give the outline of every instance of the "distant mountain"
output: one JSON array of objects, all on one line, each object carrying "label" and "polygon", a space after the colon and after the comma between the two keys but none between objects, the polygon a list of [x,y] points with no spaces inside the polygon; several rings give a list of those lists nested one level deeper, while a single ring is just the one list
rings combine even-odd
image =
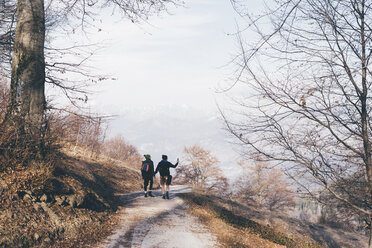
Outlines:
[{"label": "distant mountain", "polygon": [[181,157],[184,147],[197,144],[211,151],[221,162],[221,167],[226,173],[230,177],[234,176],[234,172],[238,169],[236,165],[237,153],[233,151],[233,147],[228,141],[227,134],[223,129],[223,124],[219,121],[217,113],[203,111],[198,109],[186,106],[176,106],[167,106],[140,108],[125,111],[117,118],[110,123],[111,135],[122,133],[127,140],[138,147],[140,153],[147,153],[152,154],[153,160],[156,162],[160,160],[162,154],[167,154],[171,162],[176,160],[177,157]]}]

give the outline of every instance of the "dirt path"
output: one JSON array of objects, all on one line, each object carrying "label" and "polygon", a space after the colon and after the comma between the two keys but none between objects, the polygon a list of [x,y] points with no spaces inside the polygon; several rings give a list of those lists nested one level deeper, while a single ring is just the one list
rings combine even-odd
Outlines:
[{"label": "dirt path", "polygon": [[187,207],[183,200],[174,194],[190,191],[192,189],[182,186],[174,186],[170,192],[170,200],[163,200],[160,192],[154,191],[156,197],[151,197],[145,198],[142,192],[132,193],[121,197],[125,209],[121,215],[121,226],[113,234],[98,247],[105,248],[125,248],[129,247],[136,248],[148,248],[152,247],[171,248],[206,248],[219,247],[215,237],[194,217],[190,215],[186,212]]}]

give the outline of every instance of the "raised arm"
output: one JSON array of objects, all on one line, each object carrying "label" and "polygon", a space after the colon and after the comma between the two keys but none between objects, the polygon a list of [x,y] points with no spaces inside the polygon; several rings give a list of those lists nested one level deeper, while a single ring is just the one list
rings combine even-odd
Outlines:
[{"label": "raised arm", "polygon": [[169,162],[169,166],[173,168],[176,168],[177,167],[179,163],[179,159],[177,157],[177,161],[175,165],[173,165],[173,164]]}]

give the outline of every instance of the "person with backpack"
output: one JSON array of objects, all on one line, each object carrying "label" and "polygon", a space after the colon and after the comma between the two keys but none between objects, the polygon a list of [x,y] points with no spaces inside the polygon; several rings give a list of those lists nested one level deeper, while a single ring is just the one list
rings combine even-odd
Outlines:
[{"label": "person with backpack", "polygon": [[[152,159],[151,161],[151,157],[149,154],[145,154],[144,157],[145,157],[145,161],[142,161],[141,171],[142,177],[144,181],[144,196],[147,197],[147,196],[154,197],[154,196],[152,193],[153,182],[154,172],[154,167]],[[147,193],[147,188],[149,183],[150,183],[149,187],[149,191]]]},{"label": "person with backpack", "polygon": [[159,170],[160,176],[160,182],[162,193],[162,198],[165,199],[169,199],[169,184],[170,186],[172,180],[172,176],[170,174],[169,168],[176,168],[179,162],[179,160],[177,157],[177,161],[175,165],[174,165],[166,160],[168,159],[167,155],[162,155],[162,161],[159,162],[155,171],[155,175],[154,173],[155,176]]}]

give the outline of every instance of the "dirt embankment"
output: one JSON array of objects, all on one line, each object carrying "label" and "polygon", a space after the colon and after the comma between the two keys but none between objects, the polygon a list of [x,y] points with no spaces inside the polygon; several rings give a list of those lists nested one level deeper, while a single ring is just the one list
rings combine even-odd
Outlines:
[{"label": "dirt embankment", "polygon": [[61,152],[53,157],[52,163],[48,165],[35,163],[26,169],[4,173],[0,174],[0,247],[77,247],[98,241],[109,234],[117,222],[115,215],[117,207],[117,194],[130,192],[141,189],[141,179],[138,170],[123,163],[102,156],[94,157],[84,155],[86,151],[80,150],[75,153],[67,152]]}]

